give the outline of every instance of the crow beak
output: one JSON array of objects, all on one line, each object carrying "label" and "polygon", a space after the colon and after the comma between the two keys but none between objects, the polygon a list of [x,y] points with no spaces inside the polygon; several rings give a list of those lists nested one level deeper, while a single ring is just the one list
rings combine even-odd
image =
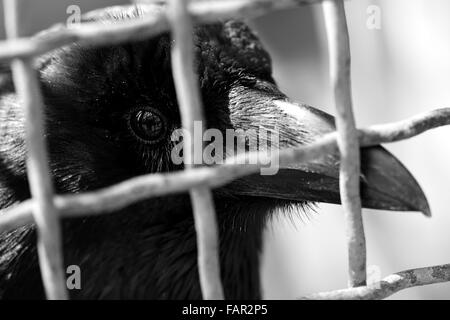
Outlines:
[{"label": "crow beak", "polygon": [[[265,175],[257,174],[243,178],[232,183],[226,188],[236,195],[282,199],[294,201],[308,201],[340,204],[339,181],[339,154],[328,155],[309,163],[302,163],[281,167],[275,175]],[[363,207],[374,209],[400,211],[419,211],[427,216],[431,215],[429,206],[423,191],[415,179],[399,160],[381,146],[361,148],[361,195]],[[236,101],[231,107],[231,114],[240,115],[232,117],[232,122],[235,127],[246,130],[252,126],[277,128],[279,136],[279,149],[296,146],[313,142],[325,134],[335,131],[334,118],[327,114],[314,108],[299,104],[295,104],[281,98],[271,99],[266,96],[249,112],[242,114],[243,106],[245,99]],[[241,111],[236,112],[235,108]]]}]

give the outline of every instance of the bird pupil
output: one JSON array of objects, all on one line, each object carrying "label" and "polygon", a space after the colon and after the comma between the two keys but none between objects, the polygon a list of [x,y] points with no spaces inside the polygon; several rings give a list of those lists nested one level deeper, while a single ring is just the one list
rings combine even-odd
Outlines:
[{"label": "bird pupil", "polygon": [[165,130],[165,124],[163,119],[161,115],[155,111],[145,110],[138,110],[132,118],[130,122],[131,128],[138,137],[148,143],[155,143],[159,141],[163,138],[163,134]]}]

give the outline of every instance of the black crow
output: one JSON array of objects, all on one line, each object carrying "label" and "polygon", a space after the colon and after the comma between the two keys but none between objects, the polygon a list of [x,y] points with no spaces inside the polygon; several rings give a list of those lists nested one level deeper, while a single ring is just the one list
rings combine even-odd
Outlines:
[{"label": "black crow", "polygon": [[[45,103],[46,133],[53,180],[58,194],[78,193],[105,187],[139,175],[180,170],[182,166],[171,161],[171,152],[174,146],[170,133],[181,126],[171,70],[170,48],[171,42],[170,34],[166,33],[151,39],[101,47],[83,47],[77,44],[68,45],[43,56],[36,63]],[[81,268],[81,290],[69,291],[72,299],[201,299],[198,276],[195,232],[188,194],[177,194],[143,201],[109,215],[63,220],[64,262],[66,266],[76,265]],[[227,129],[242,129],[279,128],[279,149],[309,143],[334,129],[333,117],[304,104],[292,104],[276,85],[272,75],[270,56],[248,26],[236,20],[195,27],[196,70],[198,74],[208,128],[216,128],[223,132]],[[226,299],[261,299],[259,265],[263,229],[270,215],[285,209],[301,211],[313,202],[339,203],[339,157],[331,155],[313,162],[283,168],[274,176],[255,175],[238,180],[214,191],[220,231],[221,272]],[[414,179],[398,160],[381,147],[363,149],[362,199],[365,207],[391,210],[428,212],[428,205],[422,191]],[[9,70],[4,70],[0,79],[0,208],[6,208],[30,197],[25,168],[24,118],[20,100],[16,95]],[[36,235],[34,226],[30,225],[0,235],[0,297],[5,299],[24,298],[44,298],[36,250]],[[83,22],[96,21],[107,24],[128,19],[137,19],[162,9],[151,5],[116,7],[95,11],[84,16]]]}]

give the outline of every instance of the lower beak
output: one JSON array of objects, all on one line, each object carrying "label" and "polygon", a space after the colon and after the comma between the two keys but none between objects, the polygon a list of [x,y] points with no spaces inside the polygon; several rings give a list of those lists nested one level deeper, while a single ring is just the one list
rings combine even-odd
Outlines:
[{"label": "lower beak", "polygon": [[[236,195],[282,199],[293,201],[308,201],[340,204],[339,179],[340,154],[330,154],[310,162],[280,167],[275,175],[265,175],[257,174],[237,180],[226,187],[228,191]],[[413,176],[396,157],[380,146],[361,148],[361,198],[363,207],[382,210],[405,211],[419,211],[430,217],[430,209],[424,193]],[[310,143],[328,133],[335,131],[334,118],[323,112],[308,106],[290,103],[286,100],[280,100],[266,99],[263,106],[255,106],[260,112],[253,110],[242,116],[246,122],[240,122],[240,116],[232,119],[234,127],[246,130],[252,126],[277,128],[279,137],[279,149],[293,147]],[[237,103],[234,108],[240,108]]]}]

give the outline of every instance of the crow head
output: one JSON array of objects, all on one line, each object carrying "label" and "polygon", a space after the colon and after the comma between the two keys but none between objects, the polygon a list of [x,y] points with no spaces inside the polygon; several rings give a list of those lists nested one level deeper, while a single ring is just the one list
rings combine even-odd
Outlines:
[{"label": "crow head", "polygon": [[[76,193],[101,188],[142,174],[180,170],[183,166],[174,162],[171,155],[177,142],[171,139],[172,133],[181,127],[171,68],[171,39],[168,33],[155,38],[113,46],[85,47],[73,44],[54,51],[40,58],[37,63],[46,109],[46,131],[54,182],[58,193]],[[65,265],[79,265],[82,273],[82,290],[71,291],[72,298],[200,298],[196,261],[196,244],[189,198],[185,193],[146,200],[107,216],[63,220]],[[205,109],[206,127],[219,130],[225,138],[227,128],[244,132],[277,131],[279,139],[271,145],[281,149],[309,143],[321,136],[335,130],[332,117],[309,106],[291,103],[276,85],[272,77],[270,57],[257,38],[244,23],[235,21],[195,27],[196,68]],[[258,265],[262,230],[271,213],[284,208],[306,210],[311,202],[339,203],[339,155],[329,155],[315,161],[281,168],[275,176],[255,175],[238,180],[214,191],[220,229],[222,277],[227,298],[260,298]],[[425,197],[414,179],[398,160],[380,146],[362,150],[362,187],[363,205],[370,208],[409,211],[429,211]],[[25,168],[24,123],[20,104],[10,79],[6,75],[2,80],[0,107],[1,129],[0,155],[1,159],[1,204],[3,208],[29,197]],[[0,294],[7,298],[43,296],[36,255],[33,226],[2,235],[0,246]],[[140,19],[143,15],[158,12],[161,6],[109,8],[87,14],[83,21],[98,21],[109,25],[125,19]],[[247,136],[244,140],[245,150],[249,148]],[[231,150],[225,149],[225,159]]]}]

